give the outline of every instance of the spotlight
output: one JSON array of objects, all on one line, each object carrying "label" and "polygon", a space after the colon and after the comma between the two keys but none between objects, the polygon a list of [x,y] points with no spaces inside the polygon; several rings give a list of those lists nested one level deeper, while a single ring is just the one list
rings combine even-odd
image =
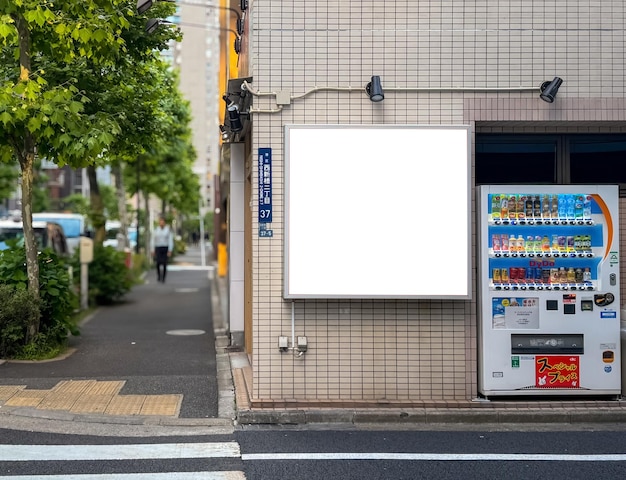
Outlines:
[{"label": "spotlight", "polygon": [[235,40],[234,45],[234,49],[236,54],[239,54],[241,51],[241,37],[237,37]]},{"label": "spotlight", "polygon": [[149,9],[151,8],[153,4],[153,0],[138,0],[137,3],[136,10],[137,8],[137,13],[140,15],[144,13]]},{"label": "spotlight", "polygon": [[384,93],[381,85],[380,76],[371,76],[371,82],[368,83],[365,88],[367,94],[372,102],[381,102],[384,98]]},{"label": "spotlight", "polygon": [[226,132],[226,127],[223,125],[219,125],[219,128],[221,133],[221,137],[222,141],[227,141],[229,137],[229,135],[227,131]]},{"label": "spotlight", "polygon": [[161,24],[162,22],[160,19],[152,18],[146,21],[145,32],[149,34],[151,34],[155,32]]},{"label": "spotlight", "polygon": [[240,17],[239,17],[236,22],[237,32],[240,35],[242,35],[244,31],[244,19]]},{"label": "spotlight", "polygon": [[541,91],[540,96],[541,99],[549,103],[553,103],[557,94],[559,88],[563,82],[562,78],[556,77],[551,81],[547,81],[542,84],[540,88]]},{"label": "spotlight", "polygon": [[233,133],[239,132],[243,130],[243,126],[240,115],[238,106],[233,104],[228,107],[228,113],[230,124],[230,128]]},{"label": "spotlight", "polygon": [[240,8],[243,12],[244,11],[248,8],[248,0],[240,0]]}]

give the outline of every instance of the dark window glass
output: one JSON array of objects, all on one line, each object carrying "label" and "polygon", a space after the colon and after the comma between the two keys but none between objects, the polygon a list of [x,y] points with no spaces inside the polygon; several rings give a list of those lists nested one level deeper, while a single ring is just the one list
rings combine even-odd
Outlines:
[{"label": "dark window glass", "polygon": [[483,135],[477,135],[475,159],[476,184],[551,184],[556,182],[557,139],[553,137],[545,137]]},{"label": "dark window glass", "polygon": [[570,137],[570,183],[579,184],[583,183],[590,184],[626,184],[626,139],[624,135],[607,136],[603,135]]}]

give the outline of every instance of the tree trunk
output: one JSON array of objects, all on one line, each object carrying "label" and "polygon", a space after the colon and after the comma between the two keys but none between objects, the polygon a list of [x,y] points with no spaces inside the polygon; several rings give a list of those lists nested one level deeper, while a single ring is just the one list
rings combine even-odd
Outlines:
[{"label": "tree trunk", "polygon": [[32,217],[33,172],[35,155],[34,146],[34,141],[31,135],[27,133],[24,139],[24,150],[18,154],[19,158],[21,170],[22,214],[28,283],[28,289],[38,297],[39,295],[39,279],[38,246],[35,240]]},{"label": "tree trunk", "polygon": [[[32,204],[34,169],[36,149],[35,138],[27,129],[21,142],[16,142],[16,152],[19,160],[21,171],[22,209],[22,216],[24,235],[28,289],[35,297],[39,299],[39,278],[38,247],[35,240],[32,221]],[[31,52],[30,33],[26,22],[20,14],[11,14],[18,32],[19,40],[20,82],[28,82],[31,68]],[[39,330],[39,318],[32,324],[27,326],[26,342],[31,343]]]},{"label": "tree trunk", "polygon": [[121,225],[120,232],[123,237],[123,245],[118,245],[118,249],[122,250],[130,246],[128,235],[128,215],[126,207],[126,194],[124,186],[121,165],[117,164],[112,167],[112,171],[115,179],[117,199],[118,203],[118,211]]},{"label": "tree trunk", "polygon": [[150,193],[144,192],[145,215],[144,226],[145,224],[144,242],[144,246],[146,254],[146,258],[150,258],[151,254],[151,239],[152,227],[151,223],[152,219],[150,213],[150,200],[149,202]]},{"label": "tree trunk", "polygon": [[106,218],[104,214],[104,204],[100,192],[96,172],[96,167],[92,165],[87,167],[87,172],[90,188],[91,220],[94,230],[94,243],[100,245],[103,243],[106,237],[106,232],[105,228]]}]

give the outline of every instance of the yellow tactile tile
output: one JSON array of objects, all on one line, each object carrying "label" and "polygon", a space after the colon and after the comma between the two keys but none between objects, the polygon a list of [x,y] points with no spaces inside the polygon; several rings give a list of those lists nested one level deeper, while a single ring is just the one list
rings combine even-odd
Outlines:
[{"label": "yellow tactile tile", "polygon": [[42,399],[42,401],[37,405],[37,409],[52,410],[70,410],[81,395],[80,393],[69,393],[52,391]]},{"label": "yellow tactile tile", "polygon": [[51,389],[55,392],[72,393],[82,393],[86,391],[91,387],[96,384],[96,380],[86,380],[76,381],[70,380],[68,381],[62,381],[58,383]]},{"label": "yellow tactile tile", "polygon": [[115,395],[81,395],[71,408],[70,412],[84,414],[88,413],[95,414],[99,414],[104,413],[114,396]]},{"label": "yellow tactile tile", "polygon": [[41,403],[45,396],[51,392],[48,390],[21,390],[6,401],[5,405],[10,406],[14,406],[37,407]]},{"label": "yellow tactile tile", "polygon": [[85,391],[85,395],[117,395],[124,385],[126,381],[97,381]]},{"label": "yellow tactile tile", "polygon": [[146,395],[121,395],[113,398],[107,407],[104,413],[112,415],[139,415],[143,404],[146,398]]},{"label": "yellow tactile tile", "polygon": [[5,402],[17,393],[22,390],[26,388],[26,386],[10,385],[6,386],[0,386],[0,401]]},{"label": "yellow tactile tile", "polygon": [[182,395],[176,395],[151,395],[147,396],[141,408],[140,415],[177,416],[179,412],[181,401],[182,403]]}]

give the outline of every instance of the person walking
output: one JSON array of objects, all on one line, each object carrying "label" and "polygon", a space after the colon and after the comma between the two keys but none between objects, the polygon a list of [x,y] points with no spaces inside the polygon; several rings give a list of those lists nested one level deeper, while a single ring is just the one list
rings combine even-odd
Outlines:
[{"label": "person walking", "polygon": [[152,250],[152,255],[156,262],[157,278],[159,282],[165,283],[167,268],[168,258],[171,257],[174,245],[173,244],[173,235],[164,218],[160,216],[159,220],[159,224],[155,229],[152,236],[152,241],[153,245]]}]

